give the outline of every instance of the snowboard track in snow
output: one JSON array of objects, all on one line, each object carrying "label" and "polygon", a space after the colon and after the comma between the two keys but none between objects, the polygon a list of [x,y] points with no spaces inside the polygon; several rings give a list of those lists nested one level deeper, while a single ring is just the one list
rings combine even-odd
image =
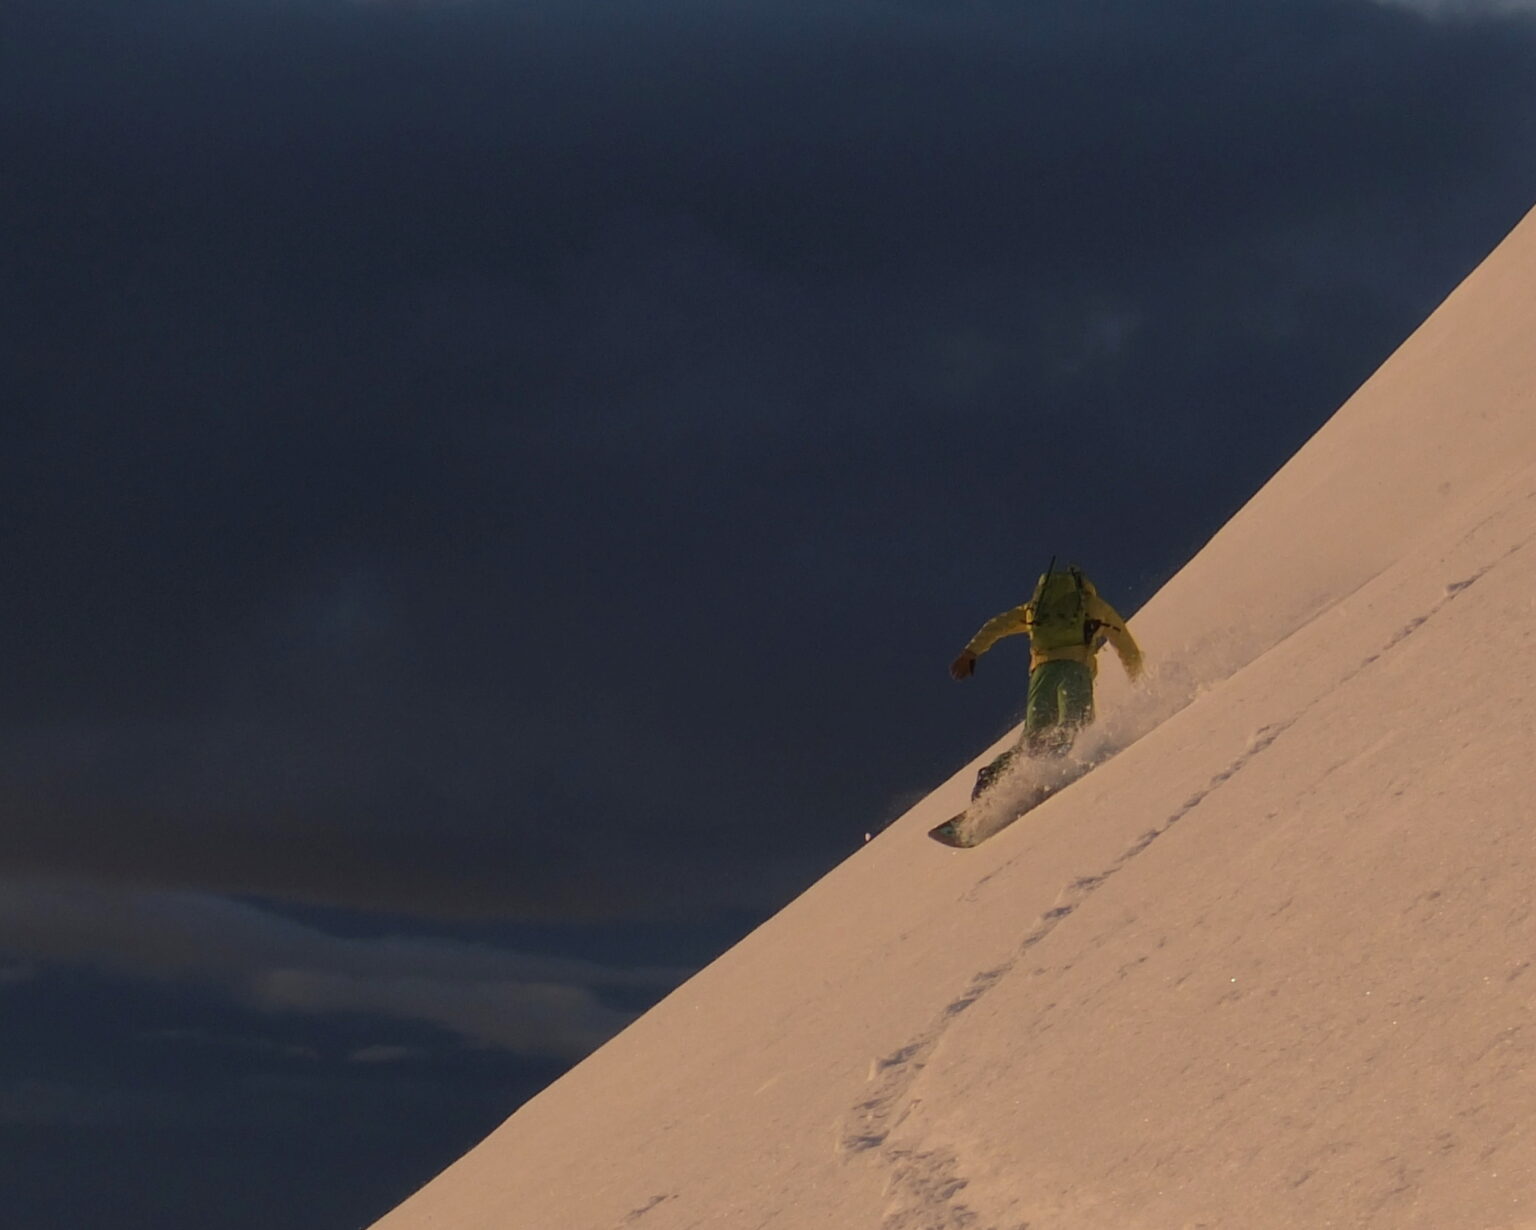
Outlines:
[{"label": "snowboard track in snow", "polygon": [[[958,1154],[943,1147],[923,1149],[890,1140],[893,1133],[922,1102],[911,1091],[951,1025],[1014,970],[1022,958],[1042,942],[1098,890],[1242,770],[1306,715],[1316,701],[1281,720],[1255,731],[1244,750],[1156,826],[1145,831],[1101,871],[1076,878],[1062,889],[1052,907],[1039,916],[1005,962],[975,974],[960,994],[944,1005],[917,1038],[871,1064],[872,1090],[843,1118],[837,1146],[846,1158],[870,1157],[888,1172],[887,1193],[890,1199],[880,1230],[1029,1230],[1027,1222],[1004,1227],[983,1227],[979,1214],[961,1201],[969,1182],[960,1171]],[[1529,544],[1522,541],[1464,579],[1447,584],[1439,601],[1397,630],[1379,649],[1362,660],[1336,685],[1341,688],[1385,657],[1483,578],[1494,567]]]},{"label": "snowboard track in snow", "polygon": [[632,1210],[621,1220],[620,1226],[631,1226],[638,1222],[654,1209],[672,1199],[676,1199],[676,1192],[653,1196],[647,1203]]},{"label": "snowboard track in snow", "polygon": [[[1052,907],[1043,913],[1005,961],[975,974],[960,994],[945,1004],[925,1030],[911,1042],[872,1064],[873,1089],[844,1119],[838,1148],[848,1157],[872,1155],[889,1173],[888,1193],[892,1200],[880,1230],[983,1230],[979,1215],[960,1200],[969,1181],[960,1173],[958,1155],[944,1147],[922,1150],[890,1142],[890,1135],[921,1102],[910,1095],[913,1087],[950,1026],[1016,968],[1020,960],[1077,910],[1089,897],[1277,739],[1292,722],[1260,730],[1245,751],[1160,825],[1143,833],[1104,870],[1076,878],[1061,891]],[[1008,1230],[1028,1230],[1027,1222]]]}]

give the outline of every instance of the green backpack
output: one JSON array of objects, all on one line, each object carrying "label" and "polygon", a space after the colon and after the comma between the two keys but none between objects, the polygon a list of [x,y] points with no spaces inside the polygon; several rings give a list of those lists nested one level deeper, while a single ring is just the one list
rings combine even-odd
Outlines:
[{"label": "green backpack", "polygon": [[1087,612],[1087,600],[1082,573],[1075,567],[1065,571],[1055,572],[1054,568],[1040,577],[1031,600],[1032,612],[1029,627],[1032,651],[1052,651],[1088,644],[1092,635]]}]

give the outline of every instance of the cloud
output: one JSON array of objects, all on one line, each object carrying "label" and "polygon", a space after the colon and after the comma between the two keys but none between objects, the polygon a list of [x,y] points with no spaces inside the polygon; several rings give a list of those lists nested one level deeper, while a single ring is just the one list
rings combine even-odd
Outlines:
[{"label": "cloud", "polygon": [[471,1041],[529,1055],[581,1058],[628,1024],[633,1016],[603,1006],[589,988],[501,979],[466,980],[405,975],[355,975],[278,968],[248,979],[242,996],[253,1005],[271,1010],[305,1013],[358,1012],[405,1020],[428,1021],[446,1028]]},{"label": "cloud", "polygon": [[1480,19],[1514,17],[1536,15],[1536,0],[1374,0],[1383,6],[1409,9],[1433,18],[1454,19]]},{"label": "cloud", "polygon": [[425,1053],[419,1048],[380,1044],[358,1048],[347,1056],[348,1063],[367,1065],[380,1065],[404,1062],[420,1057]]},{"label": "cloud", "polygon": [[54,882],[0,881],[0,952],[28,960],[82,964],[146,978],[195,980],[221,987],[245,1004],[280,1013],[360,1013],[439,1026],[470,1042],[534,1056],[580,1058],[632,1019],[602,1002],[604,990],[659,994],[680,982],[686,971],[660,968],[617,968],[586,961],[528,955],[455,941],[396,938],[358,939],[335,936],[243,903],[204,894],[115,890]]},{"label": "cloud", "polygon": [[251,1055],[271,1055],[308,1062],[318,1062],[321,1057],[320,1052],[311,1046],[280,1042],[273,1039],[245,1034],[234,1034],[198,1028],[181,1027],[150,1030],[143,1035],[148,1040]]},{"label": "cloud", "polygon": [[62,1081],[34,1079],[25,1079],[0,1086],[0,1126],[45,1127],[65,1127],[75,1129],[94,1129],[121,1125],[128,1116],[123,1098],[115,1093]]}]

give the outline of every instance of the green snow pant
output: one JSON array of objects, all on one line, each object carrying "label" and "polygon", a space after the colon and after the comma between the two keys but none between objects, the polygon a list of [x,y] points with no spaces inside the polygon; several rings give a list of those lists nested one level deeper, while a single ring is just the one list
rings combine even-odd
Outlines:
[{"label": "green snow pant", "polygon": [[979,771],[972,797],[976,797],[1000,775],[1020,750],[1031,756],[1064,755],[1071,745],[1078,730],[1093,720],[1093,677],[1089,666],[1073,661],[1059,660],[1042,663],[1034,669],[1030,677],[1023,735],[1018,746],[1003,753]]}]

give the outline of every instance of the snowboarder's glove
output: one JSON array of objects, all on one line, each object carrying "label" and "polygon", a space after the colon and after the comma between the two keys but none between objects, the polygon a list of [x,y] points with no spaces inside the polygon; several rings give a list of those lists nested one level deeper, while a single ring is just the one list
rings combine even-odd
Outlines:
[{"label": "snowboarder's glove", "polygon": [[951,665],[950,673],[957,681],[969,677],[973,674],[977,655],[966,649]]}]

